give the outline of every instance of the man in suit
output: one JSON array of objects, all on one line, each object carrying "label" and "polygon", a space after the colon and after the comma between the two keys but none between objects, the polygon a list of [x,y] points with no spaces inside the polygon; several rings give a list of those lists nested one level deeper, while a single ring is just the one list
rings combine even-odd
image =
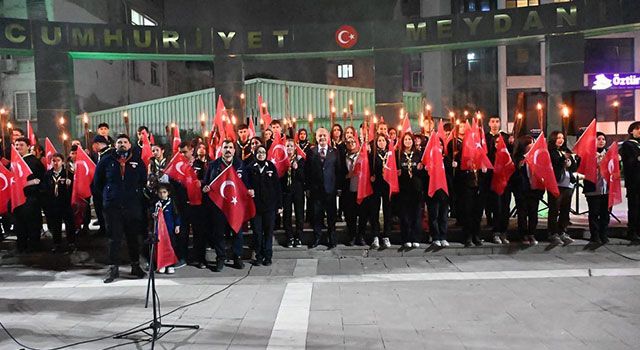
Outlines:
[{"label": "man in suit", "polygon": [[116,144],[116,151],[108,154],[100,160],[96,168],[93,186],[96,191],[102,194],[103,211],[106,227],[106,232],[109,238],[109,270],[103,282],[110,283],[119,277],[120,248],[123,235],[126,239],[131,267],[131,274],[139,279],[146,275],[139,265],[140,228],[143,224],[143,190],[146,184],[147,176],[146,168],[140,158],[133,153],[129,136],[122,134],[117,137]]},{"label": "man in suit", "polygon": [[329,138],[329,133],[327,129],[323,128],[319,128],[316,133],[317,146],[310,150],[308,156],[306,170],[307,184],[309,184],[309,189],[314,208],[314,223],[313,221],[315,239],[311,246],[312,249],[320,243],[323,217],[326,213],[327,221],[328,248],[330,249],[336,246],[335,224],[336,220],[336,196],[339,196],[341,191],[339,188],[338,179],[343,179],[340,175],[342,168],[340,164],[339,155],[337,150],[328,144]]}]

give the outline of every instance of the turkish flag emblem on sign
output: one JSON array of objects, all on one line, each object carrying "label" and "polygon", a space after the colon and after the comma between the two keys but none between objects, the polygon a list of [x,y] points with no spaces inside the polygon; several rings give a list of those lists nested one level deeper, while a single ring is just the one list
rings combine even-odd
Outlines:
[{"label": "turkish flag emblem on sign", "polygon": [[335,34],[335,38],[336,42],[341,48],[348,49],[352,47],[357,43],[358,39],[358,33],[354,27],[347,25],[343,25],[338,28]]}]

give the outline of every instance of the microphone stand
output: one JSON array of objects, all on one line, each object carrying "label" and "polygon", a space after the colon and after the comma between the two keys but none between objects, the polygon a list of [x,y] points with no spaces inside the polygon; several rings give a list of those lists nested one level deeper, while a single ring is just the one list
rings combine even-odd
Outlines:
[{"label": "microphone stand", "polygon": [[[153,350],[155,346],[155,342],[169,332],[177,328],[180,329],[199,329],[199,325],[189,325],[163,324],[161,320],[159,301],[159,297],[156,290],[155,279],[155,262],[154,255],[156,251],[158,242],[157,231],[157,214],[154,219],[154,227],[156,228],[149,238],[151,244],[150,249],[150,255],[148,284],[146,293],[145,308],[148,308],[149,296],[151,293],[153,314],[153,321],[146,327],[128,332],[123,333],[113,337],[115,339],[122,339],[140,332],[145,334],[151,336],[151,349]],[[169,328],[165,333],[161,332],[162,328]],[[162,210],[161,208],[157,208],[158,210]]]}]

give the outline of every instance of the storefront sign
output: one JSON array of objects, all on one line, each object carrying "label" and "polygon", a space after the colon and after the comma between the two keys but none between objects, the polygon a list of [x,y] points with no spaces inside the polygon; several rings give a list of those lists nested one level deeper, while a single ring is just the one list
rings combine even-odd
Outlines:
[{"label": "storefront sign", "polygon": [[588,81],[589,87],[593,90],[602,90],[625,89],[625,90],[632,89],[640,89],[640,73],[615,73],[611,74],[606,74],[588,75]]}]

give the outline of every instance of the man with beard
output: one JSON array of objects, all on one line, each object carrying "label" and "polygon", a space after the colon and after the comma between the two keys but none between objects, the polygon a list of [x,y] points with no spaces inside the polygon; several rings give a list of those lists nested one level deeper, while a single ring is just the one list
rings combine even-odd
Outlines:
[{"label": "man with beard", "polygon": [[238,137],[235,145],[237,150],[236,157],[238,157],[241,161],[245,162],[247,158],[249,158],[252,154],[248,126],[245,124],[239,124],[237,133]]},{"label": "man with beard", "polygon": [[[242,231],[234,232],[230,226],[224,214],[211,200],[208,195],[204,195],[203,200],[206,206],[208,206],[208,212],[213,214],[208,217],[210,221],[209,225],[213,230],[213,234],[214,248],[216,252],[216,262],[215,271],[218,272],[222,271],[227,257],[226,254],[225,235],[229,234],[233,235],[233,242],[232,246],[234,266],[233,267],[237,269],[244,269],[244,264],[242,260],[243,247],[244,243]],[[210,184],[216,179],[219,174],[230,166],[233,166],[239,177],[244,181],[243,177],[244,167],[242,161],[235,157],[235,150],[233,141],[226,139],[222,145],[222,156],[214,160],[209,162],[203,183],[203,191],[205,194],[211,191]]]},{"label": "man with beard", "polygon": [[130,139],[126,134],[120,134],[116,140],[116,152],[112,153],[101,159],[96,168],[93,184],[96,191],[102,194],[103,202],[103,211],[106,227],[106,232],[109,238],[109,270],[103,282],[110,283],[119,277],[120,249],[123,236],[126,237],[131,268],[131,275],[142,279],[145,275],[139,264],[139,244],[141,225],[143,225],[143,190],[146,183],[146,169],[141,159],[133,154]]}]

